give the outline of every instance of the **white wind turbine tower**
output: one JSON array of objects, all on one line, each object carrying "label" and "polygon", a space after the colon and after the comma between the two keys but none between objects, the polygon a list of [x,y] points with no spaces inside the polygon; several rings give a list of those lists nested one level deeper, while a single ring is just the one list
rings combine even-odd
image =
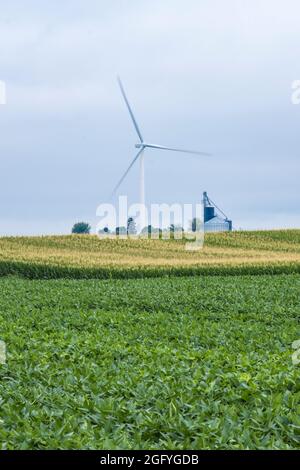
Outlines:
[{"label": "white wind turbine tower", "polygon": [[122,94],[136,131],[139,139],[139,142],[134,146],[138,149],[138,152],[121,178],[115,187],[111,196],[115,195],[118,189],[126,177],[130,170],[134,164],[139,158],[140,162],[140,172],[139,179],[140,199],[141,209],[143,212],[140,217],[141,223],[141,229],[145,228],[145,214],[144,210],[145,206],[145,181],[144,158],[144,152],[146,148],[159,149],[172,151],[192,154],[206,156],[210,156],[211,154],[197,151],[168,147],[156,144],[146,143],[143,138],[137,123],[126,95],[121,81],[119,77],[117,78],[120,88]]}]

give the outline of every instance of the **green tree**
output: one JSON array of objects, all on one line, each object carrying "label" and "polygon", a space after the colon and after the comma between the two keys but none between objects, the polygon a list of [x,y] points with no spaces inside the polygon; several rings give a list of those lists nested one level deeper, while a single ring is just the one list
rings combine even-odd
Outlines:
[{"label": "green tree", "polygon": [[105,227],[101,229],[97,232],[100,234],[109,234],[110,232],[109,228],[107,227]]},{"label": "green tree", "polygon": [[91,226],[88,223],[84,222],[78,222],[73,225],[72,232],[74,234],[89,234],[91,230]]},{"label": "green tree", "polygon": [[132,235],[133,235],[137,233],[136,224],[133,217],[129,217],[127,221],[127,234]]},{"label": "green tree", "polygon": [[145,234],[149,234],[153,233],[155,229],[154,228],[152,225],[147,225],[149,226],[145,226],[142,230],[142,233]]},{"label": "green tree", "polygon": [[116,235],[126,235],[127,233],[127,228],[124,226],[119,226],[121,227],[116,227],[116,231],[115,229]]},{"label": "green tree", "polygon": [[184,231],[183,227],[180,225],[171,224],[169,228],[170,232],[173,233],[183,233]]},{"label": "green tree", "polygon": [[190,230],[193,232],[199,231],[201,228],[202,224],[202,220],[199,218],[194,217],[190,223]]},{"label": "green tree", "polygon": [[158,228],[151,226],[153,225],[147,225],[149,226],[145,226],[142,230],[141,233],[144,237],[153,238],[159,238],[161,234],[162,230]]}]

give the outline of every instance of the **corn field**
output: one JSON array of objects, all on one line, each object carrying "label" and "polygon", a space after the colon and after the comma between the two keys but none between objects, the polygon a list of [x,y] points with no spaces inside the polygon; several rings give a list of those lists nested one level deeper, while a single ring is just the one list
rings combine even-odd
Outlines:
[{"label": "corn field", "polygon": [[116,237],[112,239],[101,239],[96,236],[84,235],[29,237],[0,237],[0,275],[19,275],[30,278],[123,278],[154,277],[168,275],[178,276],[204,274],[266,274],[295,273],[300,271],[300,230],[280,230],[276,231],[238,232],[211,234],[206,235],[203,249],[196,251],[185,250],[186,240],[123,239]]}]

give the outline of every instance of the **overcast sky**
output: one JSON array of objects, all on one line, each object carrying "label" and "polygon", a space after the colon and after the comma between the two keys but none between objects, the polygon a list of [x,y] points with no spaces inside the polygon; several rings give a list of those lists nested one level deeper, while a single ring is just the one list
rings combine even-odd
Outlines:
[{"label": "overcast sky", "polygon": [[[299,160],[300,107],[291,103],[292,82],[300,78],[300,2],[296,0],[58,0],[0,2],[0,80],[6,81],[7,105],[0,105],[0,156],[1,160],[0,209],[0,234],[68,233],[75,221],[86,220],[94,224],[97,205],[108,201],[112,189],[136,153],[136,136],[116,82],[119,73],[146,141],[167,145],[188,147],[213,153],[213,157],[202,158],[151,150],[146,153],[146,202],[197,203],[204,189],[233,221],[234,228],[259,228],[300,227]],[[120,189],[120,194],[128,194],[130,202],[138,201],[138,166],[135,166]]]}]

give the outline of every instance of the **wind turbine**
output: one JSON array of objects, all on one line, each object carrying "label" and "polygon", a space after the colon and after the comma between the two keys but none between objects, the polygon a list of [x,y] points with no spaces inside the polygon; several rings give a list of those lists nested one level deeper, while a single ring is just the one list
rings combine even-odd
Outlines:
[{"label": "wind turbine", "polygon": [[[134,146],[139,150],[132,161],[127,169],[115,187],[112,193],[112,196],[115,195],[118,189],[126,177],[130,170],[138,159],[140,160],[140,173],[139,178],[140,200],[141,208],[145,208],[145,180],[144,157],[144,152],[146,148],[158,149],[185,153],[206,156],[212,155],[208,153],[191,150],[175,148],[145,142],[142,135],[128,100],[123,86],[120,77],[117,77],[118,83],[123,97],[130,115],[132,121],[139,139],[139,142]],[[141,229],[144,228],[145,216],[144,211],[141,217]]]}]

